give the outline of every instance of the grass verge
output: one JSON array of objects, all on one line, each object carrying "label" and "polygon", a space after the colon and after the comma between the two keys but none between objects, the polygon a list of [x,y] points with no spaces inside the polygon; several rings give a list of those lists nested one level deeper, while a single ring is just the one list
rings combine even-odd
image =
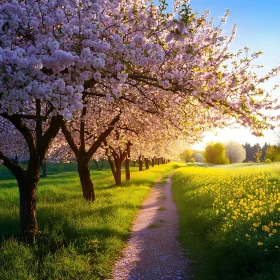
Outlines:
[{"label": "grass verge", "polygon": [[18,234],[19,196],[15,180],[8,177],[0,178],[0,211],[1,215],[0,224],[0,253],[0,280],[41,279],[80,279],[84,280],[105,279],[109,278],[113,264],[123,247],[130,233],[133,220],[144,199],[148,193],[155,180],[160,176],[171,172],[174,167],[174,163],[170,163],[139,172],[132,168],[131,182],[124,183],[122,187],[116,187],[110,170],[92,171],[92,178],[95,185],[96,195],[96,203],[86,203],[82,198],[82,193],[77,173],[73,171],[67,172],[68,168],[58,164],[59,173],[55,172],[55,166],[51,167],[52,174],[41,179],[38,187],[37,210],[39,225],[41,232],[33,243],[28,243]]},{"label": "grass verge", "polygon": [[263,279],[280,279],[280,182],[279,165],[269,165],[260,167],[242,165],[244,166],[216,167],[190,166],[176,170],[172,179],[172,187],[174,198],[178,208],[180,222],[180,238],[184,247],[196,264],[195,269],[195,279],[203,280],[218,279]]}]

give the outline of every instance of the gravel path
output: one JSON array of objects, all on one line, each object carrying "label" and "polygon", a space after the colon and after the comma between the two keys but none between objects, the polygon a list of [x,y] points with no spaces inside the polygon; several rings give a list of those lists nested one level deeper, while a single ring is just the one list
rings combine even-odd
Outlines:
[{"label": "gravel path", "polygon": [[113,280],[165,280],[169,279],[176,280],[191,279],[191,273],[190,266],[187,259],[183,256],[181,247],[177,239],[178,231],[178,220],[177,209],[172,199],[171,186],[171,174],[164,185],[156,183],[143,205],[135,221],[131,238],[128,241],[128,246],[123,252],[123,257],[115,265],[113,272]]}]

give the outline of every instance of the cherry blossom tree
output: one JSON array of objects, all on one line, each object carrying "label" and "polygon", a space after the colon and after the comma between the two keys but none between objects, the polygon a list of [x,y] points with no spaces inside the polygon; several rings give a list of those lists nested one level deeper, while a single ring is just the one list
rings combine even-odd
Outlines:
[{"label": "cherry blossom tree", "polygon": [[226,152],[226,157],[229,159],[230,163],[238,163],[243,162],[246,158],[246,151],[244,147],[239,143],[235,141],[231,141],[225,144]]},{"label": "cherry blossom tree", "polygon": [[[83,84],[88,71],[83,64],[92,63],[97,68],[102,67],[104,61],[95,54],[89,63],[84,53],[78,50],[78,35],[82,22],[82,18],[90,19],[88,25],[84,25],[85,29],[96,29],[91,25],[98,20],[98,3],[91,5],[84,5],[80,10],[75,1],[1,1],[0,8],[0,115],[14,126],[22,136],[28,148],[29,158],[28,166],[26,170],[19,165],[4,151],[0,150],[0,158],[5,166],[10,169],[17,179],[20,195],[20,221],[22,230],[36,233],[38,229],[36,214],[36,206],[35,202],[37,185],[40,177],[40,169],[49,147],[53,139],[60,129],[63,115],[66,119],[71,117],[73,110],[82,110],[82,93],[84,89]],[[92,41],[96,43],[102,42],[95,33],[91,32]],[[82,16],[87,14],[87,18]]]}]

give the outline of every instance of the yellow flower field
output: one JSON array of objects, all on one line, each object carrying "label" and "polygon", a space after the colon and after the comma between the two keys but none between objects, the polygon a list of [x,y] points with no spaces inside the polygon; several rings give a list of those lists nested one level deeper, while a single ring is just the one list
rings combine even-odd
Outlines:
[{"label": "yellow flower field", "polygon": [[[276,164],[270,165],[264,165],[238,164],[240,165],[218,166],[189,166],[185,168],[181,168],[176,171],[173,178],[173,190],[176,202],[179,208],[179,214],[181,217],[181,224],[186,223],[184,230],[193,230],[191,234],[199,237],[198,243],[208,242],[209,247],[213,249],[220,250],[226,255],[226,251],[225,246],[230,246],[238,251],[238,255],[239,261],[244,263],[242,249],[235,249],[243,246],[252,255],[256,255],[260,258],[273,258],[275,254],[279,255],[280,239],[280,165]],[[233,258],[235,252],[227,252]],[[181,232],[181,238],[184,239],[184,233]]]},{"label": "yellow flower field", "polygon": [[[213,209],[217,216],[221,216],[223,220],[220,230],[227,232],[234,232],[239,234],[240,238],[255,239],[257,246],[261,242],[265,245],[266,249],[272,249],[279,244],[275,244],[280,225],[280,185],[278,185],[280,178],[280,171],[270,166],[260,168],[245,167],[234,170],[224,169],[209,169],[202,169],[198,167],[193,169],[194,174],[197,173],[197,175],[193,177],[193,181],[202,186],[197,192],[198,195],[207,195],[213,199]],[[215,182],[212,181],[215,177]]]}]

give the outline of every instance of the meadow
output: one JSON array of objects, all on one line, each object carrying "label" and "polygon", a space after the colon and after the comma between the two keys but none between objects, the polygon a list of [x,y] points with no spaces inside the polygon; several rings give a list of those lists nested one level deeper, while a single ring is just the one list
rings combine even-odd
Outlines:
[{"label": "meadow", "polygon": [[0,211],[1,215],[0,224],[0,280],[71,279],[105,279],[109,277],[114,262],[119,255],[131,231],[132,222],[144,199],[157,178],[171,172],[175,166],[173,162],[151,168],[140,172],[132,166],[131,182],[125,183],[120,187],[116,187],[110,170],[106,168],[103,171],[91,171],[96,193],[96,202],[88,203],[82,198],[82,194],[76,164],[67,164],[47,165],[48,176],[40,180],[38,188],[37,205],[37,211],[40,233],[31,243],[19,234],[19,195],[16,181],[4,167],[0,165]]},{"label": "meadow", "polygon": [[186,167],[177,169],[174,174],[172,187],[180,218],[180,238],[184,248],[192,259],[195,278],[200,280],[215,279],[280,279],[280,165],[276,164],[267,165],[263,164],[234,164],[226,166],[189,165]]}]

